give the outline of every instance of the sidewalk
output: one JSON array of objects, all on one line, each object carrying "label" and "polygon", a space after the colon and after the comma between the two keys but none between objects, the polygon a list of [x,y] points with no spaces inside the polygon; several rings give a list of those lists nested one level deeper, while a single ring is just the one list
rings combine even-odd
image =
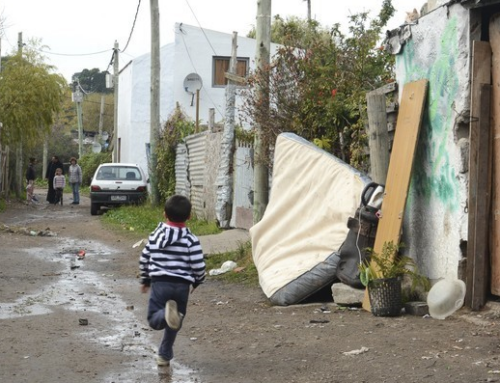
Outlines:
[{"label": "sidewalk", "polygon": [[250,240],[250,236],[248,231],[243,229],[230,229],[218,234],[202,236],[199,237],[202,247],[203,251],[205,255],[223,253],[236,250],[243,244]]}]

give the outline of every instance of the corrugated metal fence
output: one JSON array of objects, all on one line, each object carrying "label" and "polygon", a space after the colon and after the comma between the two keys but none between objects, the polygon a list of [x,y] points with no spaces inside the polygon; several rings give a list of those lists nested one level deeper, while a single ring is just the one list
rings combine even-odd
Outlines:
[{"label": "corrugated metal fence", "polygon": [[[222,133],[205,131],[185,138],[185,144],[178,145],[177,149],[175,169],[176,173],[176,193],[184,195],[191,199],[194,211],[197,217],[209,220],[216,220],[216,214],[215,209],[217,197],[217,189],[216,180],[220,158],[220,152]],[[234,153],[233,180],[233,203],[231,221],[231,227],[248,229],[252,226],[253,220],[252,210],[253,170],[252,149],[251,145],[238,142]]]}]

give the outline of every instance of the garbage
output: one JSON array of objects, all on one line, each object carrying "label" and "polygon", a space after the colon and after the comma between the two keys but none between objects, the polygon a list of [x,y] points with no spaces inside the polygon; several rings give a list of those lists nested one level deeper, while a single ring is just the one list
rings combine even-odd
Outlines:
[{"label": "garbage", "polygon": [[359,355],[365,353],[369,351],[369,348],[363,346],[361,349],[354,350],[346,352],[342,352],[342,354],[348,356],[352,356]]},{"label": "garbage", "polygon": [[311,322],[309,323],[316,324],[323,324],[331,322],[328,320],[319,320],[313,319],[309,321]]},{"label": "garbage", "polygon": [[85,326],[88,325],[88,319],[79,319],[79,325]]},{"label": "garbage", "polygon": [[85,250],[82,250],[78,252],[77,257],[78,260],[83,260],[86,254]]},{"label": "garbage", "polygon": [[132,248],[136,248],[140,246],[141,245],[147,241],[144,239],[142,239],[137,242],[133,244]]},{"label": "garbage", "polygon": [[237,266],[237,264],[233,261],[225,261],[221,266],[221,268],[217,269],[213,269],[209,271],[209,275],[213,276],[222,274],[230,271],[235,269]]},{"label": "garbage", "polygon": [[451,315],[463,306],[466,289],[466,286],[464,282],[460,280],[450,280],[444,279],[437,282],[431,289],[428,294],[427,301],[430,316],[433,318],[442,320]]}]

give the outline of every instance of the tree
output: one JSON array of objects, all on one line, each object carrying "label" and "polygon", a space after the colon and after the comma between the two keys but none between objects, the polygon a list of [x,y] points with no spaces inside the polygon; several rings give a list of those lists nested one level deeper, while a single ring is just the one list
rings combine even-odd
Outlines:
[{"label": "tree", "polygon": [[[22,190],[23,153],[27,153],[44,141],[60,109],[64,90],[67,85],[64,79],[61,75],[53,73],[54,67],[45,64],[43,56],[39,53],[40,40],[31,40],[18,53],[9,57],[4,61],[0,78],[0,112],[2,127],[0,134],[0,144],[4,147],[11,147],[16,149],[16,161],[10,161],[10,171],[6,172],[16,176],[15,188],[16,194],[19,198]],[[10,189],[10,177],[2,186],[3,190]]]},{"label": "tree", "polygon": [[44,63],[43,59],[34,47],[38,45],[37,41],[33,41],[24,48],[22,56],[18,55],[11,56],[3,63],[0,79],[0,114],[3,126],[0,137],[0,142],[4,145],[22,143],[25,148],[29,148],[41,141],[49,131],[61,106],[64,90],[68,86],[61,75],[52,73],[53,67]]},{"label": "tree", "polygon": [[285,21],[276,16],[272,28],[272,41],[284,44],[273,58],[271,67],[264,73],[255,72],[250,77],[244,109],[247,120],[251,125],[264,112],[254,91],[264,85],[258,83],[265,80],[270,90],[270,115],[263,128],[269,136],[268,142],[274,142],[277,135],[283,131],[293,132],[313,142],[362,170],[367,170],[365,153],[366,137],[364,126],[366,110],[365,96],[367,92],[377,88],[393,80],[393,56],[378,48],[383,28],[395,11],[390,0],[385,0],[378,18],[369,24],[368,13],[361,13],[349,17],[349,31],[347,35],[342,34],[339,23],[329,29],[323,28],[315,21],[302,21],[295,18]]},{"label": "tree", "polygon": [[114,94],[107,94],[93,93],[91,94],[85,95],[82,105],[83,113],[83,125],[84,131],[90,131],[97,132],[99,129],[100,112],[101,102],[101,97],[104,96],[103,131],[112,132],[114,124]]},{"label": "tree", "polygon": [[106,88],[106,76],[107,72],[101,71],[97,68],[92,69],[84,69],[80,72],[74,73],[72,77],[72,81],[78,81],[80,85],[86,93],[101,93],[108,94],[112,92],[112,88]]}]

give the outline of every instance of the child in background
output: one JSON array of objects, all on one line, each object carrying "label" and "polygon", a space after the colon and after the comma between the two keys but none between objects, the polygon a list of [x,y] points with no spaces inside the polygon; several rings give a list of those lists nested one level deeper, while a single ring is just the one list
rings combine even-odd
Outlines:
[{"label": "child in background", "polygon": [[65,177],[62,173],[62,169],[57,167],[56,172],[53,181],[53,187],[55,191],[56,196],[54,204],[59,204],[57,203],[61,202],[63,190],[66,182]]},{"label": "child in background", "polygon": [[34,183],[36,176],[34,167],[35,165],[35,158],[31,157],[30,159],[29,157],[29,164],[26,172],[27,192],[27,203],[29,204],[32,202],[38,202],[38,200],[35,195],[34,192]]},{"label": "child in background", "polygon": [[80,166],[79,166],[75,157],[70,158],[70,164],[68,172],[68,180],[71,186],[73,195],[73,200],[72,205],[78,205],[80,201],[80,186],[82,182],[82,171]]},{"label": "child in background", "polygon": [[150,234],[148,241],[140,257],[139,265],[141,276],[142,292],[147,293],[151,287],[147,317],[150,327],[156,330],[165,330],[158,352],[157,361],[158,366],[168,367],[174,356],[173,347],[176,336],[181,327],[183,318],[186,314],[190,285],[194,289],[205,280],[205,264],[202,249],[198,238],[186,227],[185,222],[190,218],[191,210],[191,203],[185,196],[174,195],[165,204],[164,212],[165,222],[160,222],[156,229]]}]

